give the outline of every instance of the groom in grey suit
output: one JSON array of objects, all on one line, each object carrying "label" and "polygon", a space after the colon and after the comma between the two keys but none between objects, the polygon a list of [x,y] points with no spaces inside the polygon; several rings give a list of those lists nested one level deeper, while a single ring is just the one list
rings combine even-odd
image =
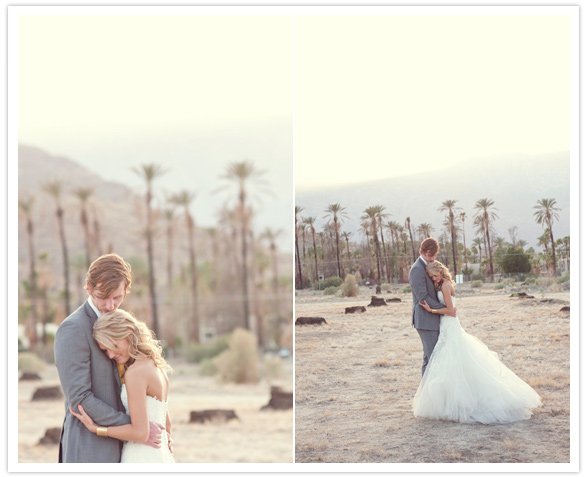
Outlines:
[{"label": "groom in grey suit", "polygon": [[[65,417],[61,435],[59,451],[59,462],[70,463],[119,463],[121,456],[122,441],[107,437],[100,437],[86,429],[85,425],[69,412],[69,408],[78,412],[79,404],[100,426],[116,426],[130,424],[130,418],[126,414],[120,398],[121,386],[121,379],[117,365],[99,347],[92,335],[93,324],[103,314],[118,308],[126,296],[131,284],[131,267],[117,254],[108,254],[100,257],[91,264],[86,277],[86,287],[89,296],[87,301],[63,321],[57,330],[54,346],[55,362],[65,397]],[[150,435],[147,444],[159,448],[161,430],[160,426],[150,422]]]},{"label": "groom in grey suit", "polygon": [[[434,261],[439,251],[439,246],[437,241],[433,238],[427,238],[421,243],[420,250],[420,256],[413,265],[409,274],[409,281],[412,292],[413,299],[412,316],[412,324],[417,330],[423,345],[423,356],[422,375],[423,375],[438,339],[440,327],[440,314],[429,312],[418,303],[425,300],[433,310],[446,307],[438,300],[434,283],[427,273],[426,268],[427,264]],[[456,316],[456,308],[453,315]]]}]

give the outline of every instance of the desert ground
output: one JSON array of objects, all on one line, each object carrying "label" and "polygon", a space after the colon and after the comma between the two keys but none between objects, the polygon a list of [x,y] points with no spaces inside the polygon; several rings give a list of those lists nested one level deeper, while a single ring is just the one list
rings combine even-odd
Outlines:
[{"label": "desert ground", "polygon": [[[464,329],[484,342],[504,363],[538,392],[544,403],[529,420],[499,425],[468,424],[415,418],[412,413],[412,401],[421,377],[422,347],[418,334],[411,326],[412,293],[402,293],[400,285],[378,297],[401,298],[401,302],[392,303],[379,307],[368,307],[375,290],[360,286],[359,296],[351,298],[324,296],[318,291],[297,291],[296,296],[296,317],[323,317],[328,324],[295,326],[295,401],[296,462],[305,463],[568,463],[570,459],[570,313],[559,310],[570,302],[569,288],[555,285],[543,291],[524,290],[536,298],[523,299],[510,296],[517,289],[509,287],[499,291],[489,284],[477,289],[466,284],[456,287],[458,317]],[[365,305],[367,311],[360,314],[345,314],[345,307]]]},{"label": "desert ground", "polygon": [[[199,376],[198,365],[169,360],[175,371],[170,378],[169,411],[172,422],[172,433],[175,461],[181,463],[293,463],[293,410],[259,410],[270,401],[270,386],[279,386],[288,391],[293,390],[292,373],[293,363],[285,359],[282,365],[282,376],[275,379],[265,380],[253,385],[241,385],[220,383],[213,377]],[[19,463],[45,463],[58,462],[58,445],[38,445],[47,428],[60,427],[64,416],[63,399],[47,401],[30,401],[34,391],[39,387],[58,385],[59,381],[55,366],[48,364],[40,374],[42,381],[19,381],[18,390],[19,415],[18,444]],[[189,423],[190,412],[204,409],[233,409],[239,420],[201,424]]]}]

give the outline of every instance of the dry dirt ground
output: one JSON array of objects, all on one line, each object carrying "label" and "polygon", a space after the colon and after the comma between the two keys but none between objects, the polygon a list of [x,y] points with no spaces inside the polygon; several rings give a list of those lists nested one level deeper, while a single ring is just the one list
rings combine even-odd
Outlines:
[{"label": "dry dirt ground", "polygon": [[[293,459],[293,410],[259,410],[269,402],[271,384],[289,391],[293,390],[291,361],[283,361],[282,377],[252,385],[220,384],[211,377],[199,377],[196,365],[170,361],[175,371],[170,380],[169,411],[172,422],[172,431],[175,461],[181,463],[291,463]],[[18,450],[20,463],[45,463],[58,462],[58,445],[37,445],[47,428],[60,427],[64,416],[64,400],[31,402],[35,388],[60,384],[55,366],[48,364],[41,374],[42,381],[20,381],[18,398],[19,408]],[[234,409],[239,419],[225,423],[189,424],[190,410],[219,409]]]},{"label": "dry dirt ground", "polygon": [[318,292],[305,291],[296,293],[296,317],[312,316],[325,318],[327,325],[295,326],[296,435],[295,462],[314,463],[324,462],[335,463],[454,463],[568,463],[570,459],[570,313],[558,311],[570,300],[569,292],[556,290],[534,293],[535,299],[524,300],[510,297],[511,290],[494,291],[490,284],[479,290],[467,289],[464,284],[462,295],[457,291],[458,316],[464,329],[484,342],[491,350],[496,351],[504,363],[538,392],[543,402],[530,420],[504,425],[461,424],[453,422],[413,418],[412,401],[421,377],[422,346],[418,334],[411,326],[411,294],[402,294],[399,289],[378,296],[401,298],[401,302],[379,307],[368,307],[363,314],[344,314],[346,306],[367,305],[375,291],[361,287],[359,296],[354,298],[324,297]]}]

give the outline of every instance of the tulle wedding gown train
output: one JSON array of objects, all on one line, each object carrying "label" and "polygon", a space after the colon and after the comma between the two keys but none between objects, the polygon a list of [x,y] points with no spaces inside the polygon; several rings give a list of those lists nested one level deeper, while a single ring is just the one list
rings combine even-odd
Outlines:
[{"label": "tulle wedding gown train", "polygon": [[[140,443],[129,441],[124,443],[122,451],[121,463],[174,463],[174,459],[168,447],[168,442],[167,433],[164,429],[161,435],[161,444],[160,448],[154,448]],[[149,421],[153,421],[160,424],[165,427],[166,426],[167,406],[167,401],[161,401],[156,398],[151,396],[147,396],[147,408]],[[129,416],[128,397],[125,383],[122,384],[121,399],[126,411]]]},{"label": "tulle wedding gown train", "polygon": [[[518,377],[500,361],[496,353],[489,350],[487,346],[475,337],[465,332],[461,326],[458,318],[446,315],[441,317],[439,338],[414,398],[413,411],[416,417],[456,421],[463,423],[507,423],[530,418],[532,414],[531,410],[541,405],[541,398],[530,386]],[[442,292],[438,291],[439,300],[444,303]]]}]

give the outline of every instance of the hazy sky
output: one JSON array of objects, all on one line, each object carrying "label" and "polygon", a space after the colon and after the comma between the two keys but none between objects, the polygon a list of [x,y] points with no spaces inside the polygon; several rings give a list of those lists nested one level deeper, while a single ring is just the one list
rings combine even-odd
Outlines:
[{"label": "hazy sky", "polygon": [[37,15],[18,17],[18,143],[41,148],[53,155],[65,156],[86,166],[106,179],[119,181],[142,193],[144,182],[130,168],[157,162],[170,171],[154,184],[158,190],[195,190],[199,194],[193,206],[197,224],[211,227],[228,193],[212,193],[222,182],[219,178],[231,161],[251,160],[258,169],[266,170],[265,178],[275,195],[262,198],[262,212],[256,218],[257,229],[271,228],[285,230],[282,246],[291,249],[292,222],[287,216],[293,208],[293,19],[285,16],[229,15],[212,16],[204,15]]},{"label": "hazy sky", "polygon": [[570,24],[568,16],[441,16],[329,16],[296,18],[296,110],[296,189],[377,179],[444,167],[463,161],[514,153],[527,154],[569,150],[569,64]]}]

